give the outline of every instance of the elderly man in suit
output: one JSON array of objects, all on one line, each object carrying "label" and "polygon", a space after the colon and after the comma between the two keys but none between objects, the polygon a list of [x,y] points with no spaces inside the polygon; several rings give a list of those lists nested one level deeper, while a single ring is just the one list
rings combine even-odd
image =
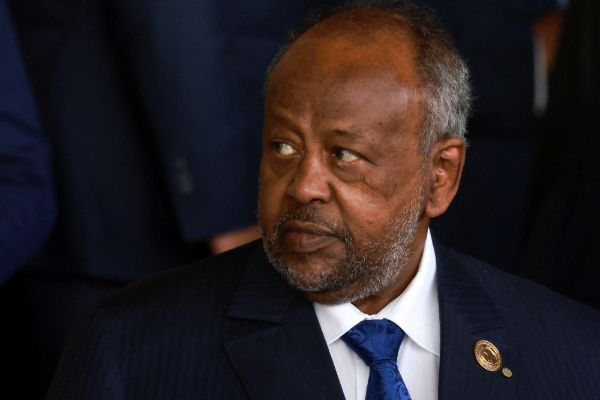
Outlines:
[{"label": "elderly man in suit", "polygon": [[393,2],[388,5],[361,2],[318,15],[295,33],[271,66],[266,87],[262,159],[258,210],[263,239],[206,261],[146,280],[107,298],[80,317],[48,395],[48,399],[416,399],[597,399],[600,395],[597,377],[600,370],[600,318],[598,313],[529,282],[511,276],[475,260],[443,248],[428,231],[429,220],[445,211],[456,193],[465,158],[464,134],[470,99],[468,71],[447,37],[429,17],[414,6]]}]

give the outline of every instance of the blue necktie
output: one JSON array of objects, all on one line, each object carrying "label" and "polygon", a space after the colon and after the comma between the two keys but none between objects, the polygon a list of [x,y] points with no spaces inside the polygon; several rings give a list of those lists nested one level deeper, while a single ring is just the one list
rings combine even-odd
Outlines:
[{"label": "blue necktie", "polygon": [[397,360],[399,348],[405,334],[396,324],[388,320],[364,320],[345,333],[341,338],[365,363],[370,369],[366,395],[366,400],[411,400],[410,396],[398,369]]}]

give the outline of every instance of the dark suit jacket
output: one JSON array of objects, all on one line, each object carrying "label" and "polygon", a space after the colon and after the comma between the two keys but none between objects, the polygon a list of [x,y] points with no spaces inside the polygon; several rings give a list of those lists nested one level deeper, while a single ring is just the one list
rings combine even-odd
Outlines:
[{"label": "dark suit jacket", "polygon": [[[101,302],[82,316],[72,335],[47,398],[58,399],[343,399],[343,393],[311,302],[289,287],[268,263],[258,241],[214,258],[157,276],[123,290]],[[504,273],[478,261],[436,245],[441,325],[441,358],[439,382],[440,400],[487,399],[600,399],[600,318],[597,312],[530,282]],[[479,366],[473,354],[474,344],[481,339],[492,341],[501,352],[504,365],[514,372],[513,378],[505,378],[501,372],[488,372]]]}]

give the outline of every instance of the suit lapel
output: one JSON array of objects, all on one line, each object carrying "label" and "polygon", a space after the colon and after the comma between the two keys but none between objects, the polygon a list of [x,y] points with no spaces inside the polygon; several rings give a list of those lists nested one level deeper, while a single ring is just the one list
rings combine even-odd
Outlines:
[{"label": "suit lapel", "polygon": [[439,400],[487,399],[485,398],[512,399],[515,393],[515,380],[504,376],[501,371],[489,372],[479,365],[474,355],[474,345],[479,340],[487,340],[496,346],[502,356],[503,366],[515,366],[516,355],[503,318],[498,309],[481,286],[455,258],[451,252],[434,242],[438,275],[438,293],[440,309],[441,343],[441,354],[439,380]]},{"label": "suit lapel", "polygon": [[268,263],[262,247],[255,252],[249,261],[227,314],[231,318],[261,321],[272,323],[262,330],[227,341],[225,347],[227,354],[251,399],[344,399],[343,393],[328,349],[311,303],[298,293],[290,288]]}]

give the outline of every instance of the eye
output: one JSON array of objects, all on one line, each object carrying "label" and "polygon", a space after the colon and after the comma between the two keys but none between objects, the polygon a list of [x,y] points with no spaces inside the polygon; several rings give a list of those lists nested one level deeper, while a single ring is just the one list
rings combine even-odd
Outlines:
[{"label": "eye", "polygon": [[274,142],[270,144],[276,151],[278,153],[281,155],[286,156],[291,155],[295,153],[295,149],[290,145],[286,143],[280,142]]},{"label": "eye", "polygon": [[360,157],[355,153],[349,150],[341,148],[337,148],[333,150],[333,155],[340,160],[346,162],[351,162],[356,160]]}]

